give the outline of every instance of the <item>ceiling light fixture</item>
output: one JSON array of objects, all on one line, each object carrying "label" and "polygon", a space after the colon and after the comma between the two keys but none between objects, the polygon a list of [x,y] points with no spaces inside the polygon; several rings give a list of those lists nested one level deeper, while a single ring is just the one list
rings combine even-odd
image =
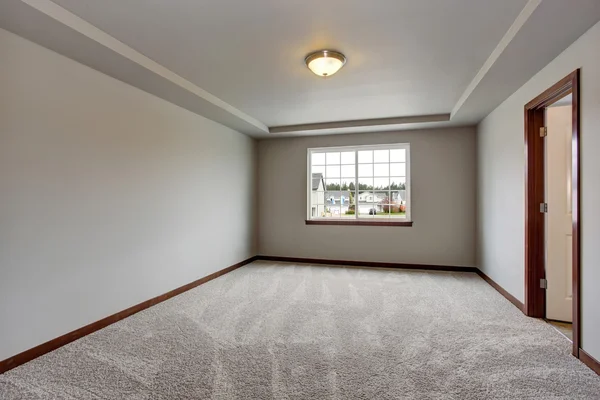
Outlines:
[{"label": "ceiling light fixture", "polygon": [[310,70],[317,75],[323,77],[327,77],[333,75],[343,67],[346,62],[346,57],[340,52],[329,50],[321,50],[310,54],[305,59],[305,63]]}]

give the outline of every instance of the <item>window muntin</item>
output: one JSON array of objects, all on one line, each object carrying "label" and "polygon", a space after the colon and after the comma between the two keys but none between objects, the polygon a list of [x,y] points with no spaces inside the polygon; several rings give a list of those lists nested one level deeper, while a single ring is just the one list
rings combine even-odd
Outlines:
[{"label": "window muntin", "polygon": [[410,144],[393,144],[389,145],[342,147],[334,148],[317,148],[308,150],[308,174],[309,178],[308,219],[315,220],[342,220],[397,221],[411,221],[410,214],[411,209],[410,198]]}]

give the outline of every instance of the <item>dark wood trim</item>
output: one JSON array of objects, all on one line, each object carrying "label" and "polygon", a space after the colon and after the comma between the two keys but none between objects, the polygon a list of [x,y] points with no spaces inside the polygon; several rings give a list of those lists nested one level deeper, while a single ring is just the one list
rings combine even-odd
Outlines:
[{"label": "dark wood trim", "polygon": [[255,256],[185,285],[146,301],[78,329],[32,348],[0,362],[0,374],[12,369],[74,341],[119,321],[148,308],[171,298],[243,266],[256,260]]},{"label": "dark wood trim", "polygon": [[275,256],[257,255],[258,260],[273,261],[286,262],[304,264],[316,264],[331,265],[354,266],[363,267],[386,268],[405,269],[422,270],[449,271],[468,272],[476,272],[476,267],[436,265],[398,263],[376,262],[349,260],[337,260],[325,259],[303,258]]},{"label": "dark wood trim", "polygon": [[580,253],[581,249],[580,244],[581,213],[580,202],[581,194],[580,163],[580,71],[578,68],[571,76],[572,82],[571,86],[572,90],[572,167],[572,257],[573,278],[572,276],[573,309],[572,313],[573,327],[573,353],[576,357],[580,357],[581,335],[580,278],[580,272],[581,264]]},{"label": "dark wood trim", "polygon": [[478,268],[476,271],[478,275],[503,296],[514,305],[521,311],[524,312],[524,304],[521,302],[507,291],[494,281],[482,271]]},{"label": "dark wood trim", "polygon": [[582,362],[599,375],[600,375],[600,362],[583,350],[583,349],[579,348],[579,358]]},{"label": "dark wood trim", "polygon": [[526,172],[525,181],[526,185],[525,212],[525,287],[529,289],[525,291],[525,304],[524,313],[530,317],[545,318],[545,289],[540,287],[540,280],[545,278],[545,215],[540,212],[540,206],[545,200],[544,175],[545,177],[544,139],[539,136],[540,129],[544,126],[545,116],[544,108],[531,110],[525,109],[525,140],[526,158],[525,162]]},{"label": "dark wood trim", "polygon": [[526,189],[525,212],[525,306],[523,310],[526,315],[544,319],[546,311],[546,291],[539,286],[540,279],[545,278],[545,217],[539,210],[539,204],[545,201],[545,186],[544,144],[539,132],[545,121],[545,108],[570,93],[572,94],[572,154],[573,254],[573,356],[579,357],[581,339],[580,326],[581,322],[580,305],[580,198],[581,194],[580,175],[580,70],[578,69],[561,80],[528,103],[525,107],[525,173]]},{"label": "dark wood trim", "polygon": [[396,221],[374,220],[341,219],[335,220],[320,219],[318,220],[305,220],[305,225],[336,225],[341,226],[345,225],[358,226],[395,226],[412,227],[414,222],[410,221]]},{"label": "dark wood trim", "polygon": [[571,92],[573,85],[573,79],[580,74],[578,69],[562,79],[551,87],[546,90],[524,106],[526,110],[530,110],[547,107],[564,97]]}]

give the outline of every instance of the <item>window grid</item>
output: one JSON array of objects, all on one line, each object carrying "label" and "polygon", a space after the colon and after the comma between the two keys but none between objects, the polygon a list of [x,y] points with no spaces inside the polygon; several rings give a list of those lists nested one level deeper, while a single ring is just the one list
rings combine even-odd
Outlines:
[{"label": "window grid", "polygon": [[[410,200],[410,144],[338,148],[308,149],[309,194],[308,198],[309,210],[316,204],[318,210],[316,218],[311,212],[308,219],[365,219],[369,220],[384,219],[403,219],[410,222],[411,205]],[[322,172],[323,186],[323,202],[318,195],[314,198],[312,191],[313,174]],[[342,166],[354,166],[354,177],[344,175],[349,173],[350,169],[346,168],[342,174]],[[351,192],[353,197],[346,199],[342,197],[345,192]],[[350,152],[355,156],[352,164],[350,161]],[[370,164],[370,169],[359,168]],[[352,189],[348,182],[353,183],[354,188]],[[404,190],[404,198],[400,195]],[[313,155],[315,160],[313,165]]]}]

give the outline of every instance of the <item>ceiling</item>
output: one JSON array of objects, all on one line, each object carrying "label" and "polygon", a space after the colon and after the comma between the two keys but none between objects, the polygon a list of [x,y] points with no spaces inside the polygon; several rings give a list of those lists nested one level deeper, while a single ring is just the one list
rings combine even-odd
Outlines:
[{"label": "ceiling", "polygon": [[[416,1],[381,0],[372,1],[358,0],[253,0],[249,1],[229,0],[198,1],[194,0],[159,1],[137,0],[53,0],[55,2],[123,42],[237,108],[271,126],[406,115],[447,113],[524,6],[526,0],[438,0]],[[348,63],[338,75],[322,80],[310,73],[302,61],[308,53],[323,48],[340,49],[348,58]]]},{"label": "ceiling", "polygon": [[[105,73],[195,112],[255,137],[275,137],[299,134],[326,134],[476,123],[600,19],[600,0],[378,0],[332,0],[325,2],[314,0],[126,0],[3,0],[0,5],[0,26]],[[302,62],[306,54],[322,48],[339,50],[349,58],[346,67],[328,79],[314,76]]]}]

